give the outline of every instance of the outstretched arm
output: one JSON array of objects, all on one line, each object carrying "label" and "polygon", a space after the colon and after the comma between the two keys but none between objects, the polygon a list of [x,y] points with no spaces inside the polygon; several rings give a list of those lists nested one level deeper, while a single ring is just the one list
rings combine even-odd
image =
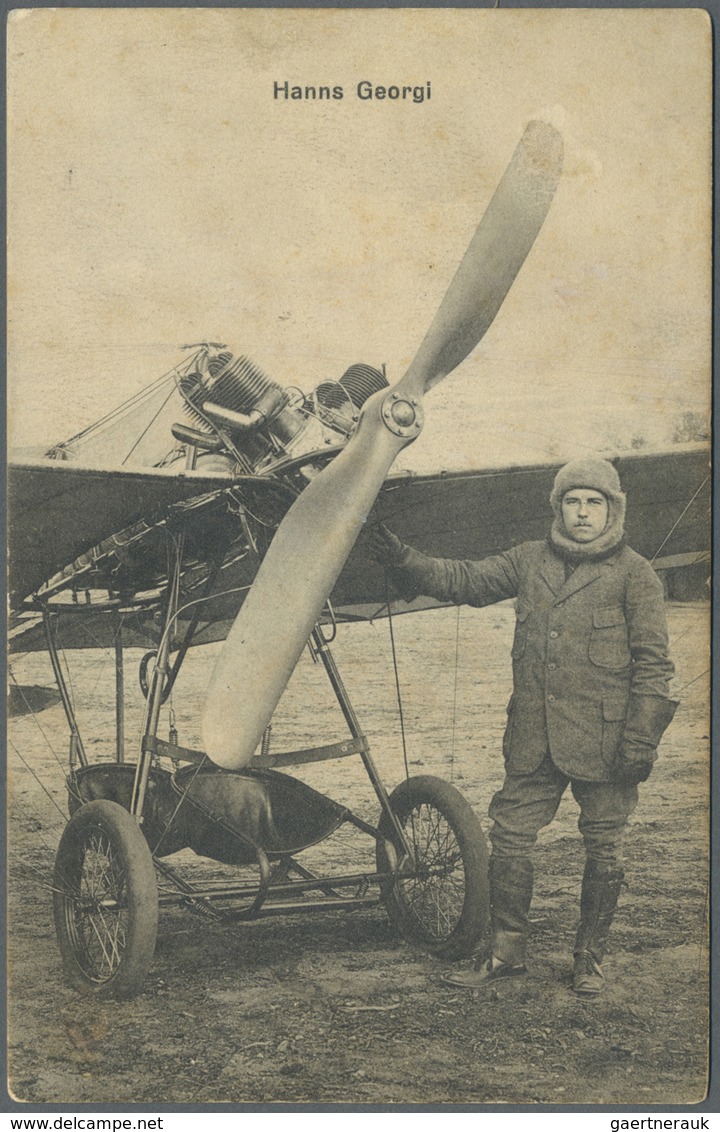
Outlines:
[{"label": "outstretched arm", "polygon": [[404,543],[382,523],[368,535],[367,545],[371,554],[386,570],[401,596],[408,602],[422,594],[442,601],[479,606],[491,604],[517,595],[519,582],[518,552],[516,547],[504,554],[490,556],[478,561],[436,558],[425,555]]}]

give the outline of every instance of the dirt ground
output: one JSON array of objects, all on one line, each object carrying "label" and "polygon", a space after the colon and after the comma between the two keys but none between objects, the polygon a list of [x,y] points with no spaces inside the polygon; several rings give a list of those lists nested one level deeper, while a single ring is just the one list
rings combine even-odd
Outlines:
[{"label": "dirt ground", "polygon": [[[604,998],[589,1004],[578,1001],[569,990],[569,959],[575,927],[583,859],[574,803],[568,796],[538,844],[529,976],[482,993],[453,991],[439,981],[449,966],[395,937],[382,907],[224,925],[179,909],[161,910],[156,956],[142,994],[128,1002],[86,999],[64,986],[52,920],[50,874],[66,811],[64,779],[68,735],[61,708],[54,701],[10,722],[8,1085],[15,1100],[34,1105],[139,1105],[161,1112],[176,1104],[438,1105],[457,1104],[692,1105],[706,1092],[708,1033],[708,606],[676,603],[668,608],[680,708],[629,828],[626,853],[627,877],[605,966],[608,985]],[[505,605],[478,611],[435,611],[395,620],[409,771],[448,778],[466,795],[487,828],[487,804],[503,778],[500,744],[510,683],[509,651],[514,613]],[[392,787],[405,775],[386,622],[341,628],[334,652],[386,785]],[[280,706],[272,736],[276,750],[343,739],[345,728],[318,666],[302,662]],[[113,658],[84,651],[68,657],[85,742],[91,757],[112,758]],[[303,769],[299,777],[373,821],[379,807],[359,759],[348,758]],[[172,704],[181,744],[198,746],[197,719],[213,649],[191,655],[177,685]],[[308,854],[307,864],[343,870],[373,867],[373,843],[342,830]],[[49,661],[39,655],[15,658],[12,677],[22,686],[50,684]],[[141,724],[134,654],[128,670],[128,752]],[[217,866],[184,850],[179,864],[196,878]]]}]

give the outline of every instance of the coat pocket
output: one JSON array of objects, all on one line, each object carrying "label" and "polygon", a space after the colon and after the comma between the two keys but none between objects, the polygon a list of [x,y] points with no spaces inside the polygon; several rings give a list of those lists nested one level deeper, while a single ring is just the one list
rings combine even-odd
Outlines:
[{"label": "coat pocket", "polygon": [[607,693],[603,696],[602,705],[602,755],[604,760],[610,764],[615,761],[625,728],[628,705],[628,691],[623,692]]},{"label": "coat pocket", "polygon": [[592,615],[592,625],[588,647],[589,660],[598,667],[609,669],[623,669],[631,663],[631,657],[628,640],[628,633],[624,613],[620,606],[595,608]]}]

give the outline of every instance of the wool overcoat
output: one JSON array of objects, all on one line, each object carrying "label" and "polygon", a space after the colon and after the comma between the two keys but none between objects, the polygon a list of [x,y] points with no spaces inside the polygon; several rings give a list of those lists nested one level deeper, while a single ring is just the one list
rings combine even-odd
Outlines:
[{"label": "wool overcoat", "polygon": [[581,561],[567,579],[564,561],[546,540],[523,543],[505,553],[476,561],[431,558],[404,546],[402,561],[392,570],[401,593],[408,599],[423,594],[458,604],[482,606],[515,597],[516,625],[512,650],[513,686],[503,747],[508,773],[532,773],[549,751],[555,765],[569,777],[591,781],[609,781],[624,731],[630,694],[666,697],[673,667],[669,657],[662,585],[649,562],[624,544],[604,559]]}]

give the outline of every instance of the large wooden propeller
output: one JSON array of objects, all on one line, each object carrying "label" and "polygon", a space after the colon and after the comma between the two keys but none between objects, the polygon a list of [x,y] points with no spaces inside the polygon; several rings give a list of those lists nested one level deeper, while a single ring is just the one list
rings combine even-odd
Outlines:
[{"label": "large wooden propeller", "polygon": [[562,138],[553,126],[537,119],[528,124],[410,368],[392,390],[382,390],[367,401],[356,433],[335,460],[306,487],[279,526],[250,591],[220,653],[210,683],[203,720],[204,747],[211,760],[224,768],[239,769],[250,761],[315,624],[397,454],[418,435],[422,425],[422,395],[448,374],[473,350],[490,325],[533,244],[551,205],[562,167]]}]

